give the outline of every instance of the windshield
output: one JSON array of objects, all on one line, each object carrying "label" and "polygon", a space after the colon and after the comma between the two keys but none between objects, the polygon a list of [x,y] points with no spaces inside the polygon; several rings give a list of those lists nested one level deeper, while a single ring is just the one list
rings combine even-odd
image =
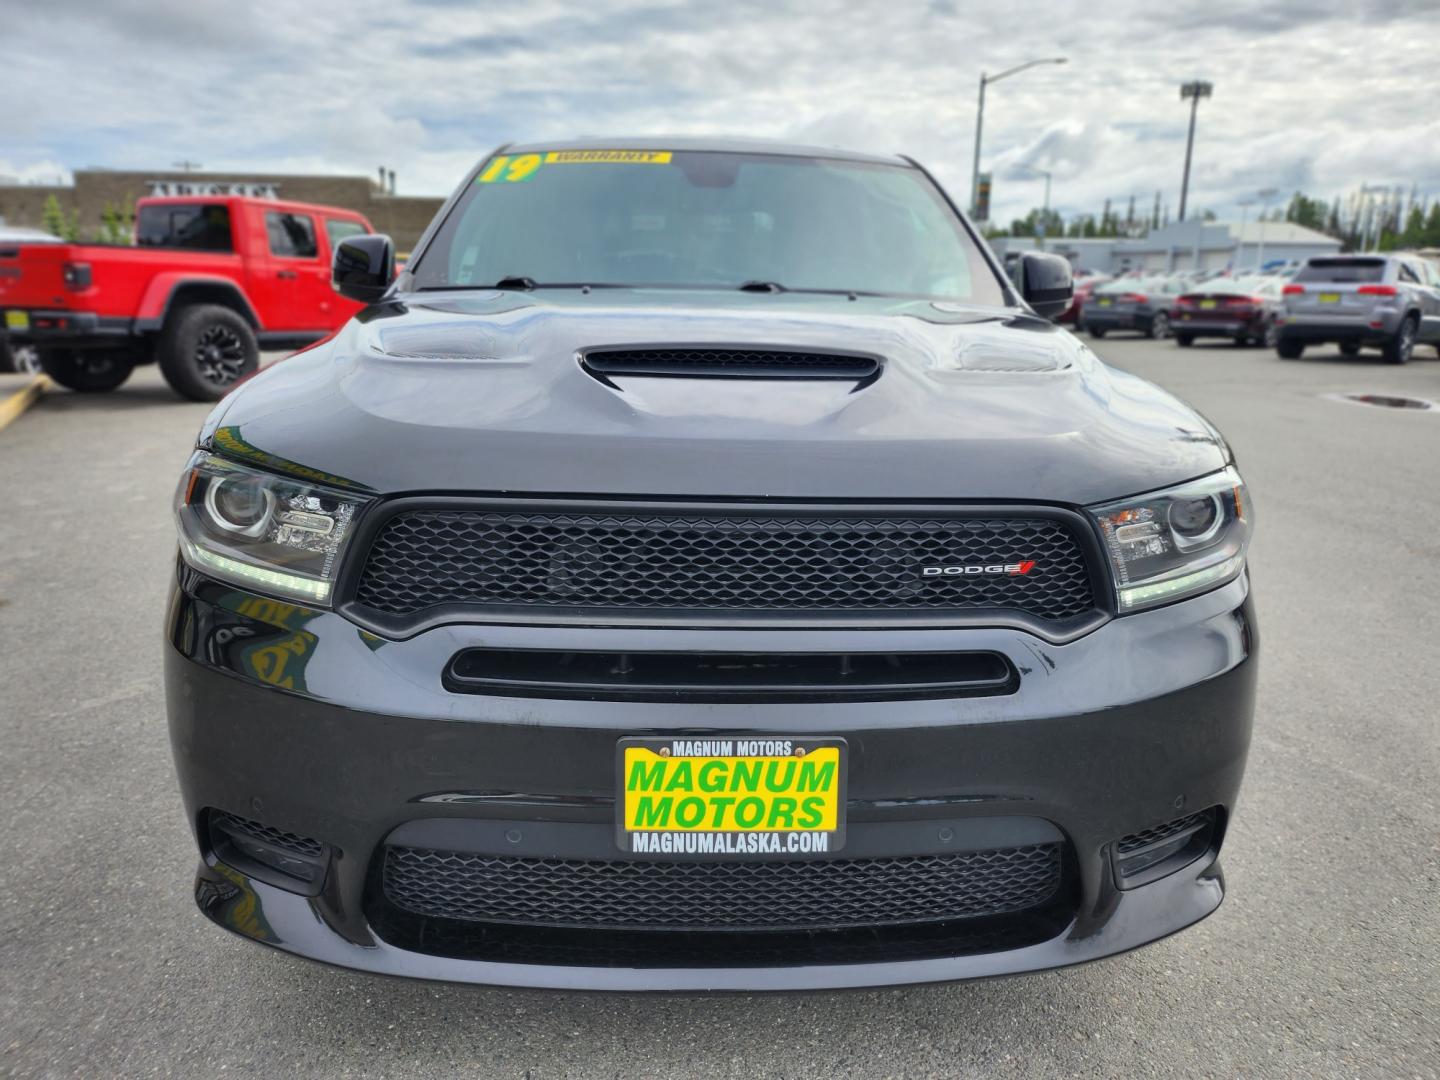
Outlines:
[{"label": "windshield", "polygon": [[1295,275],[1294,281],[1299,282],[1358,283],[1380,282],[1383,278],[1386,265],[1385,259],[1358,259],[1329,258],[1325,259],[1313,259]]},{"label": "windshield", "polygon": [[418,288],[485,287],[513,277],[544,285],[641,286],[737,289],[767,283],[786,289],[901,295],[997,305],[1004,302],[999,281],[934,185],[917,168],[780,155],[652,151],[554,151],[493,158],[470,186],[413,269]]}]

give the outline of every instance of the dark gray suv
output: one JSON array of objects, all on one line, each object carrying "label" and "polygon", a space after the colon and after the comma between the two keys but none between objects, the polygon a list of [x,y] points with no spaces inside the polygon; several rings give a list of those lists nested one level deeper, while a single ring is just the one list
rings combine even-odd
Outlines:
[{"label": "dark gray suv", "polygon": [[1404,255],[1343,255],[1311,258],[1283,290],[1283,307],[1279,319],[1278,355],[1288,359],[1299,358],[1308,345],[1338,344],[1342,353],[1355,356],[1363,347],[1379,348],[1385,360],[1394,363],[1407,363],[1416,344],[1433,344],[1440,352],[1440,271],[1423,258]]},{"label": "dark gray suv", "polygon": [[1103,363],[1083,342],[1047,321],[1071,300],[1069,264],[1055,255],[1025,253],[1013,281],[931,177],[911,160],[765,143],[667,140],[533,145],[501,149],[466,177],[397,277],[388,239],[356,236],[338,246],[333,274],[342,294],[368,303],[332,338],[240,384],[209,416],[176,493],[179,548],[165,647],[171,743],[200,860],[194,895],[209,919],[249,940],[344,967],[438,979],[579,989],[805,989],[935,981],[1051,968],[1117,954],[1188,927],[1217,909],[1226,888],[1218,857],[1238,795],[1250,737],[1258,643],[1246,560],[1254,510],[1225,440],[1202,416],[1160,388]]}]

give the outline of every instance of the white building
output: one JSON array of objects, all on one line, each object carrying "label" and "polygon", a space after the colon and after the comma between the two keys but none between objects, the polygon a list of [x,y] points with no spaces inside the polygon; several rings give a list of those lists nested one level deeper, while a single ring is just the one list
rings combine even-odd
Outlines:
[{"label": "white building", "polygon": [[[1205,222],[1191,219],[1153,230],[1145,238],[1091,239],[1053,237],[1046,240],[1044,249],[1064,255],[1078,268],[1114,273],[1137,269],[1159,272],[1200,267],[1213,270],[1253,268],[1277,260],[1302,260],[1313,256],[1339,253],[1341,242],[1309,228],[1289,223],[1265,222]],[[1027,237],[999,237],[989,241],[998,254],[1037,249],[1035,239]]]}]

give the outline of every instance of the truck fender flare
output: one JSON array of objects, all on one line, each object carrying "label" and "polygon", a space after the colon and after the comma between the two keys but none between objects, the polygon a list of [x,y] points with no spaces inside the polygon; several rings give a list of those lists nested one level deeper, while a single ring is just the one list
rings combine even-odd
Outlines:
[{"label": "truck fender flare", "polygon": [[248,298],[236,282],[226,277],[178,272],[159,274],[152,280],[142,298],[135,321],[135,329],[140,332],[161,330],[173,310],[186,301],[181,293],[190,293],[199,302],[217,303],[233,308],[257,331],[263,328]]}]

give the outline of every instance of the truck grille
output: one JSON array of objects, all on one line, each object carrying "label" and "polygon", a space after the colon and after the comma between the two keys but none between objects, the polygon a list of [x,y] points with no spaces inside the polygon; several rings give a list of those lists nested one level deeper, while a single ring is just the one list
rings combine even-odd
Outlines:
[{"label": "truck grille", "polygon": [[401,909],[427,917],[533,926],[643,930],[781,930],[901,925],[1016,913],[1040,906],[1057,894],[1061,879],[1061,846],[1057,843],[955,854],[795,862],[661,862],[515,858],[395,846],[386,849],[382,886],[387,900]]},{"label": "truck grille", "polygon": [[[752,613],[1009,610],[1056,622],[1088,614],[1096,605],[1084,549],[1066,522],[1050,518],[905,517],[536,513],[475,510],[415,510],[392,516],[375,537],[355,593],[356,601],[376,611],[399,617],[449,603],[505,608]],[[1025,573],[982,572],[977,568],[1024,566]],[[973,572],[935,573],[935,568],[958,568]]]}]

